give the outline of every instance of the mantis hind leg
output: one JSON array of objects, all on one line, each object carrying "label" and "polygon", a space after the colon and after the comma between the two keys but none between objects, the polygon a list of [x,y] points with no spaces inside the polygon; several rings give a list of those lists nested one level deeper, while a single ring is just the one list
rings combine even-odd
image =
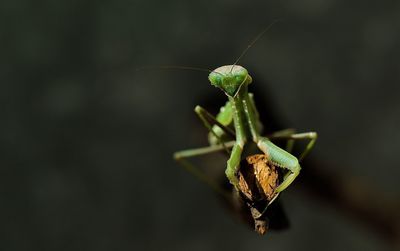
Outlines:
[{"label": "mantis hind leg", "polygon": [[[232,137],[235,135],[234,131],[222,123],[229,124],[229,118],[230,114],[222,111],[218,114],[216,118],[212,115],[206,110],[200,106],[195,106],[195,112],[208,130],[217,140],[219,144],[212,144],[211,146],[180,151],[174,153],[174,158],[179,164],[196,177],[203,182],[210,186],[212,189],[221,194],[225,193],[216,182],[211,179],[202,171],[187,160],[189,158],[208,154],[225,150],[228,154],[230,152],[229,150],[234,146],[235,142],[233,141],[227,141],[222,138],[221,135],[217,134],[214,129],[217,125],[223,133]],[[228,120],[226,121],[221,120],[221,123],[217,118],[222,115],[228,116]]]},{"label": "mantis hind leg", "polygon": [[[267,138],[272,139],[287,139],[288,141],[288,147],[289,145],[291,149],[292,148],[295,141],[298,140],[302,140],[306,139],[310,140],[302,152],[299,157],[299,159],[300,163],[311,150],[313,148],[318,137],[317,133],[315,132],[295,133],[291,133],[295,131],[292,129],[285,129],[287,130],[280,131],[271,135],[271,136]],[[288,150],[290,152],[291,150],[292,149]]]},{"label": "mantis hind leg", "polygon": [[[272,139],[270,140],[277,139],[286,139],[285,137],[292,135],[296,133],[296,130],[292,128],[287,128],[289,129],[285,129],[274,132],[268,135],[267,138]],[[290,153],[292,152],[294,144],[294,140],[292,139],[287,139],[285,150]]]},{"label": "mantis hind leg", "polygon": [[226,148],[232,148],[235,142],[231,141],[232,142],[226,142],[225,145],[217,145],[205,147],[186,150],[179,151],[174,153],[174,158],[183,168],[203,182],[210,186],[213,190],[222,195],[226,197],[226,193],[216,182],[211,179],[202,171],[187,160],[188,158],[205,155],[212,153],[223,151]]}]

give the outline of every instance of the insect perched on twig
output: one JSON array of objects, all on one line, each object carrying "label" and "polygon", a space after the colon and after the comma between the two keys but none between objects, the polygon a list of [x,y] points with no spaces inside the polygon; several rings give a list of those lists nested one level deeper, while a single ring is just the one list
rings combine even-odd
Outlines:
[{"label": "insect perched on twig", "polygon": [[[208,77],[210,84],[222,90],[228,98],[227,102],[220,110],[219,114],[215,117],[200,106],[195,107],[195,112],[209,131],[208,137],[210,146],[194,149],[179,151],[174,154],[174,158],[186,168],[211,186],[217,191],[221,191],[220,187],[209,179],[201,172],[184,159],[188,158],[220,151],[226,151],[230,156],[227,162],[225,173],[228,180],[235,190],[244,198],[245,192],[240,184],[241,170],[241,161],[247,156],[243,156],[246,149],[252,145],[263,155],[267,165],[282,169],[283,176],[273,190],[265,204],[265,208],[258,211],[258,215],[253,218],[256,220],[263,216],[267,208],[272,204],[282,191],[292,184],[292,183],[299,174],[301,168],[299,163],[309,152],[314,145],[318,135],[315,132],[297,133],[290,129],[276,132],[268,136],[262,136],[262,124],[253,98],[253,94],[248,92],[249,85],[252,83],[252,78],[247,70],[243,67],[237,64],[241,58],[246,52],[268,29],[270,25],[253,40],[236,61],[234,64],[230,65],[221,66],[210,72]],[[299,158],[297,158],[289,152],[295,140],[308,139],[309,141]],[[270,140],[283,139],[288,140],[288,148],[285,150],[277,146]]]}]

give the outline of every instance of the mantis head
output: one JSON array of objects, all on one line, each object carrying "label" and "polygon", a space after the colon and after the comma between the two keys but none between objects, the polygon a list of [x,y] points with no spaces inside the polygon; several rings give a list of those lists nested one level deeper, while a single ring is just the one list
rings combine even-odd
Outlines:
[{"label": "mantis head", "polygon": [[237,65],[225,65],[227,66],[222,66],[216,69],[210,73],[208,78],[212,85],[219,88],[226,93],[227,96],[233,97],[237,94],[242,85],[247,85],[251,83],[252,79],[247,70],[241,66]]}]

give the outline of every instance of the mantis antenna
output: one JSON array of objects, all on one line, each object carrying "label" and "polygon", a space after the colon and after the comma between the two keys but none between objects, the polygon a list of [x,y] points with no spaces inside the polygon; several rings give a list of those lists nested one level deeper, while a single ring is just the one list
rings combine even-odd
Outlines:
[{"label": "mantis antenna", "polygon": [[242,52],[238,58],[236,60],[232,66],[231,71],[231,73],[233,69],[242,58],[248,51],[263,35],[276,23],[282,20],[280,19],[275,19],[275,20],[259,33],[248,45]]},{"label": "mantis antenna", "polygon": [[171,65],[162,65],[160,66],[147,66],[136,68],[136,71],[144,70],[149,69],[149,70],[156,69],[164,69],[168,70],[171,69],[184,70],[199,71],[212,73],[212,72],[222,75],[220,76],[224,76],[223,74],[206,68],[194,67],[189,66]]}]

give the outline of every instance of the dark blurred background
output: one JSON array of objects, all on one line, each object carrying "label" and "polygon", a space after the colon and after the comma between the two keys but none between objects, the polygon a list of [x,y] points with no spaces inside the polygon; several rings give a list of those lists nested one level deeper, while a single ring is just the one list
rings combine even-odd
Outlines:
[{"label": "dark blurred background", "polygon": [[[295,250],[395,250],[399,248],[400,228],[399,198],[400,86],[400,1],[339,1],[325,0],[253,1],[182,1],[144,1],[39,1],[3,0],[0,4],[0,82],[1,111],[0,136],[1,147],[0,168],[0,250]],[[206,145],[206,132],[193,112],[194,105],[201,104],[215,113],[224,102],[224,94],[208,84],[206,72],[152,70],[134,71],[140,66],[181,65],[211,68],[233,63],[254,36],[276,19],[281,19],[252,48],[240,62],[256,80],[253,87],[266,127],[292,127],[302,131],[316,130],[320,137],[295,185],[283,193],[281,200],[291,224],[287,231],[270,233],[261,237],[232,217],[209,188],[181,169],[171,158],[175,150]]]}]

